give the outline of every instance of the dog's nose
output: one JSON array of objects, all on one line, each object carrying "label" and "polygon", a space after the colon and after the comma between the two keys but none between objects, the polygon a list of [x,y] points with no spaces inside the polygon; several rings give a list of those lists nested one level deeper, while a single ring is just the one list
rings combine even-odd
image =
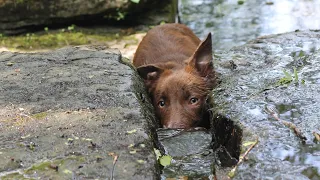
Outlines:
[{"label": "dog's nose", "polygon": [[186,125],[179,122],[169,122],[168,124],[164,125],[164,128],[181,129],[187,128],[186,127]]}]

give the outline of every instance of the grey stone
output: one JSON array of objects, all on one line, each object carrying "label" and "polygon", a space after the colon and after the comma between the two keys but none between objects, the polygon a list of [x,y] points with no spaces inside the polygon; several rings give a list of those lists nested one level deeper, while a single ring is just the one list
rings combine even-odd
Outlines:
[{"label": "grey stone", "polygon": [[[79,47],[68,47],[45,53],[25,54],[6,52],[0,52],[0,155],[0,178],[18,179],[24,177],[47,179],[86,179],[94,178],[105,179],[113,177],[117,179],[158,179],[158,174],[151,136],[147,128],[147,122],[140,112],[140,108],[132,87],[132,76],[136,75],[130,67],[120,63],[121,57],[120,52],[102,47],[96,46],[83,46]],[[119,156],[114,166],[114,155]]]},{"label": "grey stone", "polygon": [[[244,128],[243,141],[253,141],[257,136],[260,143],[249,153],[248,160],[240,166],[235,179],[293,179],[306,179],[319,176],[320,172],[319,166],[320,160],[319,154],[320,147],[311,133],[320,131],[320,85],[319,80],[320,76],[320,31],[298,31],[289,33],[266,36],[255,39],[242,46],[236,47],[229,51],[217,55],[216,65],[220,75],[221,84],[215,89],[213,97],[215,104],[215,113],[226,116],[233,121],[240,122]],[[282,121],[292,122],[301,133],[299,137],[292,129],[284,125]],[[291,83],[279,82],[286,76],[291,77]],[[317,169],[311,173],[307,173],[310,168]],[[297,69],[296,78],[293,68]],[[231,59],[235,66],[230,64]],[[287,76],[283,71],[289,72]]]}]

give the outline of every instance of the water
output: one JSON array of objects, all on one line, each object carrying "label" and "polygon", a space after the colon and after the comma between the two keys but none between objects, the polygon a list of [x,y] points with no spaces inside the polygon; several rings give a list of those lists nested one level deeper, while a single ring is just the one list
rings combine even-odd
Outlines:
[{"label": "water", "polygon": [[254,39],[259,36],[289,32],[297,30],[314,29],[320,29],[320,0],[245,0],[242,5],[239,0],[180,0],[179,5],[179,9],[180,21],[190,27],[197,35],[203,39],[209,32],[213,32],[213,42],[214,50],[227,50],[235,46],[244,44],[249,40]]}]

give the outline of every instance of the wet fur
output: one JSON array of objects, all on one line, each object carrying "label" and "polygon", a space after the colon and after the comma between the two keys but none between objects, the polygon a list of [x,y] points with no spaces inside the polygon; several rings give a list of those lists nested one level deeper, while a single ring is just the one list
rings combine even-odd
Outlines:
[{"label": "wet fur", "polygon": [[[213,88],[215,84],[215,77],[212,62],[212,50],[211,33],[202,43],[199,38],[187,27],[181,24],[166,24],[157,26],[148,32],[139,45],[134,57],[133,63],[140,75],[143,79],[150,95],[158,117],[164,127],[175,128],[188,128],[198,126],[203,126],[209,122],[203,122],[203,115],[206,110],[206,99],[208,94]],[[165,102],[163,107],[161,102]],[[194,103],[195,99],[199,100]]]}]

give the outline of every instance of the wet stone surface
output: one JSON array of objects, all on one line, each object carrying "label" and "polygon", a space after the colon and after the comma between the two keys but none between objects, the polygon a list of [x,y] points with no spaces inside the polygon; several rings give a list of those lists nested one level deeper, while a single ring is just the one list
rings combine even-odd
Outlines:
[{"label": "wet stone surface", "polygon": [[212,139],[212,135],[210,132],[203,130],[188,130],[190,131],[178,130],[158,129],[157,132],[158,136],[158,140],[165,150],[165,154],[169,154],[173,159],[170,165],[163,168],[162,173],[162,179],[179,177],[180,176],[184,176],[194,178],[202,178],[211,176],[214,174],[214,170],[216,158],[211,147]]},{"label": "wet stone surface", "polygon": [[[145,128],[146,120],[141,114],[139,105],[133,91],[131,79],[134,71],[119,62],[121,58],[120,52],[97,46],[83,47],[68,47],[47,53],[25,54],[6,52],[0,52],[0,173],[0,179],[20,179],[24,178],[47,179],[105,179],[113,177],[117,179],[154,179],[158,177],[155,166],[156,162],[149,133]],[[114,166],[114,159],[117,154],[118,158]]]},{"label": "wet stone surface", "polygon": [[[249,153],[248,158],[238,169],[235,179],[320,179],[320,145],[312,134],[320,131],[320,64],[320,31],[299,31],[290,33],[261,37],[242,46],[236,47],[227,52],[216,54],[216,68],[220,75],[221,83],[214,91],[215,112],[240,123],[244,126],[243,139],[244,143],[257,137],[259,141],[258,145]],[[295,130],[301,131],[299,136],[290,128],[285,126],[283,122],[288,122],[296,126]]]},{"label": "wet stone surface", "polygon": [[[158,179],[155,157],[152,148],[151,138],[159,125],[153,115],[153,110],[142,83],[129,67],[119,62],[120,58],[119,52],[97,47],[70,47],[46,53],[25,54],[2,52],[0,56],[0,178],[5,179],[38,178],[43,179],[105,179],[113,177],[116,179]],[[214,92],[213,99],[215,104],[213,120],[213,134],[202,131],[179,132],[174,130],[158,131],[158,148],[174,155],[172,165],[162,169],[162,177],[170,177],[211,178],[214,171],[223,180],[228,172],[223,166],[234,164],[240,152],[239,144],[258,139],[259,143],[248,155],[248,160],[239,166],[234,179],[319,179],[319,162],[320,146],[311,133],[320,131],[319,112],[320,100],[319,95],[320,31],[305,31],[262,37],[228,51],[215,54],[215,64],[221,82]],[[300,137],[282,123],[284,121],[294,124],[301,133]],[[113,169],[115,154],[119,156]]]}]

